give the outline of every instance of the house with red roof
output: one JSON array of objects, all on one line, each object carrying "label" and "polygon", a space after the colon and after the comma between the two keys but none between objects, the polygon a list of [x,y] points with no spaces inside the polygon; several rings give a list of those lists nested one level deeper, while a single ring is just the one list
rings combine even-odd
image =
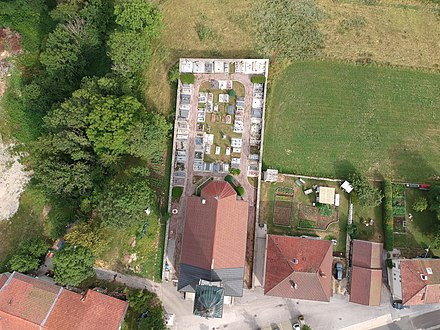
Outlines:
[{"label": "house with red roof", "polygon": [[178,291],[185,293],[186,297],[195,299],[194,308],[194,314],[209,317],[222,317],[224,297],[238,297],[243,295],[243,282],[246,247],[247,228],[249,207],[247,202],[237,199],[237,194],[231,185],[224,181],[213,181],[201,190],[201,196],[190,196],[187,201],[186,214],[179,268]]},{"label": "house with red roof", "polygon": [[352,266],[350,292],[350,302],[371,306],[379,306],[381,301],[382,279],[382,271],[381,264],[382,258],[383,244],[379,243],[359,240],[354,240],[352,247]]},{"label": "house with red roof", "polygon": [[124,301],[90,290],[83,295],[68,290],[44,281],[15,272],[11,274],[4,273],[0,277],[0,330],[11,330],[86,330],[115,330],[120,329],[128,307],[128,302]]},{"label": "house with red roof", "polygon": [[408,306],[412,305],[431,304],[440,303],[440,259],[422,258],[416,259],[397,259],[393,260],[393,267],[391,271],[390,286],[393,294],[393,298],[402,300],[402,304]]},{"label": "house with red roof", "polygon": [[325,240],[275,235],[267,235],[266,268],[264,290],[265,295],[287,298],[310,300],[323,301],[329,302],[332,295],[332,265],[333,261],[332,252],[332,242]]}]

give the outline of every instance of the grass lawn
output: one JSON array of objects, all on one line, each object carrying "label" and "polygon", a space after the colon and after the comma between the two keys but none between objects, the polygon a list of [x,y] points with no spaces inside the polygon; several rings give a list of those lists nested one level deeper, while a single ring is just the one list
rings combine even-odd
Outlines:
[{"label": "grass lawn", "polygon": [[[330,225],[326,231],[319,231],[312,229],[305,229],[312,226],[313,222],[308,220],[298,218],[298,204],[311,205],[315,198],[315,194],[307,195],[303,194],[303,189],[310,188],[313,184],[324,185],[337,188],[337,183],[325,181],[310,180],[306,179],[306,185],[303,187],[299,187],[294,183],[297,178],[284,176],[283,182],[271,183],[266,183],[262,182],[261,186],[260,211],[260,217],[259,222],[267,224],[269,234],[289,235],[294,236],[302,235],[313,236],[318,236],[324,239],[329,239],[336,238],[338,242],[333,251],[345,252],[346,230],[348,215],[348,202],[346,196],[340,191],[336,192],[341,194],[339,212],[339,222]],[[294,188],[294,206],[292,214],[292,225],[289,227],[277,225],[273,222],[274,200],[276,190],[282,187]],[[297,228],[298,224],[306,228]]]},{"label": "grass lawn", "polygon": [[424,249],[429,246],[435,255],[440,256],[440,249],[434,249],[431,243],[432,236],[438,227],[439,223],[434,213],[429,211],[419,212],[412,211],[412,206],[415,200],[420,197],[427,197],[427,192],[416,189],[407,188],[405,189],[406,203],[406,213],[411,213],[413,217],[413,221],[407,221],[407,234],[395,234],[395,247],[404,249],[405,253],[412,255],[417,255],[424,252]]},{"label": "grass lawn", "polygon": [[440,74],[383,67],[361,66],[332,62],[297,62],[286,69],[279,77],[272,87],[268,109],[265,135],[264,166],[277,168],[283,172],[334,177],[344,177],[355,168],[371,176],[387,176],[397,179],[420,181],[428,180],[440,170],[440,129],[438,123],[438,118],[440,111]]}]

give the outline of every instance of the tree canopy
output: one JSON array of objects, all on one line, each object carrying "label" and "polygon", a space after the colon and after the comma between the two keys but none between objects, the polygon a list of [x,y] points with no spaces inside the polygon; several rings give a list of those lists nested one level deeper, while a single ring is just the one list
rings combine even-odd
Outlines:
[{"label": "tree canopy", "polygon": [[33,238],[21,242],[16,252],[12,257],[9,262],[11,270],[20,272],[25,273],[34,270],[38,268],[41,262],[42,258],[48,250],[50,246],[44,239],[40,238]]},{"label": "tree canopy", "polygon": [[57,252],[53,258],[54,272],[55,276],[54,277],[55,281],[63,285],[71,285],[76,286],[88,278],[94,275],[93,267],[95,259],[90,249],[79,246],[65,244],[61,250],[62,251]]},{"label": "tree canopy", "polygon": [[374,207],[380,205],[383,197],[379,189],[372,186],[366,178],[366,177],[359,173],[354,173],[350,175],[349,180],[353,187],[354,191],[358,198],[360,206]]},{"label": "tree canopy", "polygon": [[157,202],[155,194],[146,181],[134,179],[119,183],[115,182],[110,183],[111,189],[107,190],[102,199],[98,208],[99,214],[104,225],[118,228],[129,227],[130,225],[142,223],[142,222],[147,220],[147,215],[144,213],[146,208],[154,209]]},{"label": "tree canopy", "polygon": [[440,221],[440,185],[435,185],[430,188],[428,195],[429,203],[429,210],[435,212],[437,215],[437,217]]}]

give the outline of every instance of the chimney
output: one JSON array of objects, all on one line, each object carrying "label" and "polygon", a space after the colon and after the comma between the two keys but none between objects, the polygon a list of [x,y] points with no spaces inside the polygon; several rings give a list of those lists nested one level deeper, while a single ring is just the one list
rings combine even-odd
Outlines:
[{"label": "chimney", "polygon": [[327,277],[325,273],[320,270],[319,273],[319,274],[322,278],[326,278]]},{"label": "chimney", "polygon": [[297,258],[293,258],[292,260],[293,264],[297,265],[298,263],[298,259]]},{"label": "chimney", "polygon": [[420,274],[420,276],[423,281],[427,281],[428,280],[428,276],[424,274]]},{"label": "chimney", "polygon": [[202,198],[201,202],[203,205],[206,204],[206,199],[204,198]]},{"label": "chimney", "polygon": [[297,288],[297,284],[292,280],[289,280],[290,285],[292,289],[296,289]]}]

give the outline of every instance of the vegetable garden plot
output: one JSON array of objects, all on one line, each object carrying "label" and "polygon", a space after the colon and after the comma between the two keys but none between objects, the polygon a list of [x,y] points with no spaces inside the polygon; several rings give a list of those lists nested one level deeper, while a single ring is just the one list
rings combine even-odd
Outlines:
[{"label": "vegetable garden plot", "polygon": [[292,218],[292,214],[294,203],[294,193],[293,189],[289,188],[279,188],[276,192],[274,198],[274,203],[273,222],[275,225],[286,226],[291,226]]}]

